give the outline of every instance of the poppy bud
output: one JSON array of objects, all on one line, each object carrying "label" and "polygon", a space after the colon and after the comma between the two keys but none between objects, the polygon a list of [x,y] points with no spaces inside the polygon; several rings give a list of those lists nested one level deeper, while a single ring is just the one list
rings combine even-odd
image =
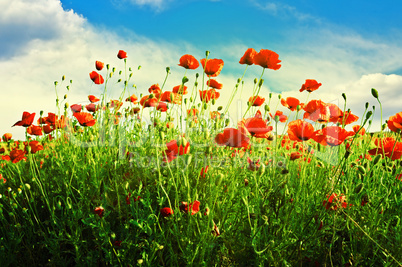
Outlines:
[{"label": "poppy bud", "polygon": [[210,51],[206,51],[205,53],[207,58],[208,57],[210,53]]},{"label": "poppy bud", "polygon": [[261,87],[263,85],[264,81],[264,79],[260,79],[259,81],[259,85],[257,86]]},{"label": "poppy bud", "polygon": [[65,94],[64,97],[65,100],[67,98],[67,94]]},{"label": "poppy bud", "polygon": [[66,86],[67,90],[69,91],[70,90],[70,86]]},{"label": "poppy bud", "polygon": [[199,77],[199,73],[196,73],[196,79]]},{"label": "poppy bud", "polygon": [[231,120],[227,119],[225,121],[225,126],[228,126],[230,121]]},{"label": "poppy bud", "polygon": [[195,87],[199,86],[198,85],[198,82],[197,81],[194,83]]},{"label": "poppy bud", "polygon": [[42,109],[40,112],[40,113],[41,118],[44,112]]},{"label": "poppy bud", "polygon": [[117,83],[121,82],[121,79],[118,79]]},{"label": "poppy bud", "polygon": [[206,110],[208,106],[207,107],[207,103],[204,103],[203,108]]},{"label": "poppy bud", "polygon": [[346,94],[344,93],[342,93],[342,96],[346,102]]},{"label": "poppy bud", "polygon": [[56,81],[55,80],[54,85],[57,86],[58,82]]},{"label": "poppy bud", "polygon": [[371,91],[372,94],[374,98],[378,99],[378,91],[376,89],[372,88]]},{"label": "poppy bud", "polygon": [[66,80],[65,79],[65,75],[62,76],[62,81]]},{"label": "poppy bud", "polygon": [[139,71],[142,67],[140,64],[138,67],[138,69]]},{"label": "poppy bud", "polygon": [[215,98],[213,98],[212,101],[212,105],[214,105],[216,101],[215,102]]},{"label": "poppy bud", "polygon": [[238,78],[237,83],[240,83],[241,82],[241,78]]},{"label": "poppy bud", "polygon": [[219,111],[220,111],[224,108],[221,106],[220,106],[216,109]]},{"label": "poppy bud", "polygon": [[187,104],[187,98],[184,99],[184,104]]},{"label": "poppy bud", "polygon": [[372,111],[368,111],[366,115],[366,120],[368,120],[372,115]]},{"label": "poppy bud", "polygon": [[272,93],[269,93],[269,98],[272,98]]},{"label": "poppy bud", "polygon": [[65,104],[65,108],[66,110],[69,106],[69,103],[67,101]]},{"label": "poppy bud", "polygon": [[258,80],[256,77],[254,80],[254,84],[257,84]]},{"label": "poppy bud", "polygon": [[193,98],[191,96],[190,98],[190,102],[193,102]]},{"label": "poppy bud", "polygon": [[265,104],[264,108],[266,112],[269,112],[270,111],[270,107],[266,104]]},{"label": "poppy bud", "polygon": [[169,73],[170,71],[170,67],[166,67],[166,72]]},{"label": "poppy bud", "polygon": [[183,85],[189,81],[189,80],[185,75],[182,79],[182,83]]},{"label": "poppy bud", "polygon": [[278,97],[279,101],[282,97],[281,94],[279,94]]}]

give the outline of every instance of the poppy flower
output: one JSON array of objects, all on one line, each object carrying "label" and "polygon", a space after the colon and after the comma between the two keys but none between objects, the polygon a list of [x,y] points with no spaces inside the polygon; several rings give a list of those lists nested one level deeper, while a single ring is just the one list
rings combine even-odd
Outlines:
[{"label": "poppy flower", "polygon": [[176,159],[178,155],[188,154],[190,150],[190,143],[183,138],[180,143],[181,143],[179,146],[177,140],[173,140],[167,143],[166,144],[167,148],[165,151],[166,157],[162,160],[165,161],[170,162],[175,159]]},{"label": "poppy flower", "polygon": [[93,118],[92,114],[85,112],[78,112],[73,114],[74,116],[78,121],[80,125],[85,127],[89,126],[93,126],[96,122],[96,119]]},{"label": "poppy flower", "polygon": [[127,100],[124,101],[130,102],[134,104],[136,104],[138,99],[138,97],[134,94],[129,97],[125,99]]},{"label": "poppy flower", "polygon": [[96,69],[99,71],[101,71],[103,69],[104,65],[104,63],[99,61],[96,61],[95,64]]},{"label": "poppy flower", "polygon": [[16,163],[22,160],[26,160],[25,153],[24,151],[16,148],[13,148],[13,150],[11,150],[9,154],[9,158],[12,163]]},{"label": "poppy flower", "polygon": [[248,48],[241,59],[240,59],[239,63],[242,64],[253,65],[254,63],[254,58],[257,53],[253,48],[249,48],[249,50]]},{"label": "poppy flower", "polygon": [[158,102],[159,102],[155,95],[151,94],[152,95],[147,95],[142,97],[140,101],[140,106],[141,104],[144,108],[147,107],[152,107],[157,106]]},{"label": "poppy flower", "polygon": [[343,117],[343,113],[341,109],[335,104],[331,103],[326,103],[325,106],[326,108],[329,112],[329,117],[328,117],[326,122],[330,122],[337,123],[341,117],[342,119]]},{"label": "poppy flower", "polygon": [[218,99],[220,95],[220,93],[216,91],[214,90],[216,89],[208,89],[210,90],[205,90],[203,91],[199,90],[201,102],[202,101],[206,103],[213,99]]},{"label": "poppy flower", "polygon": [[399,128],[399,130],[402,130],[402,112],[400,112],[390,117],[387,122],[388,127],[391,131],[396,132],[397,132]]},{"label": "poppy flower", "polygon": [[206,176],[206,174],[209,168],[208,164],[207,166],[202,168],[200,172],[200,176],[203,178],[207,177]]},{"label": "poppy flower", "polygon": [[95,215],[96,214],[101,218],[103,217],[104,213],[104,208],[102,206],[98,206],[100,207],[96,207],[94,210]]},{"label": "poppy flower", "polygon": [[281,98],[281,104],[285,107],[286,107],[292,111],[295,111],[299,105],[303,108],[304,103],[300,103],[300,101],[296,98],[292,97],[288,97],[285,99],[286,98]]},{"label": "poppy flower", "polygon": [[305,112],[303,116],[304,119],[308,119],[317,122],[315,121],[322,122],[328,122],[330,117],[331,116],[329,106],[328,108],[327,104],[320,100],[312,100],[306,105],[304,105],[303,109]]},{"label": "poppy flower", "polygon": [[198,109],[194,108],[187,110],[187,114],[190,116],[197,116],[199,112]]},{"label": "poppy flower", "polygon": [[110,100],[109,105],[110,108],[114,108],[115,110],[119,110],[123,104],[124,103],[118,100]]},{"label": "poppy flower", "polygon": [[173,210],[170,208],[169,207],[165,207],[166,208],[162,208],[160,211],[161,216],[165,218],[166,217],[168,217],[174,214]]},{"label": "poppy flower", "polygon": [[253,96],[255,97],[250,97],[248,102],[253,106],[260,106],[265,102],[265,98],[258,96]]},{"label": "poppy flower", "polygon": [[56,129],[62,129],[68,126],[67,125],[67,124],[69,120],[66,116],[65,118],[63,114],[55,123]]},{"label": "poppy flower", "polygon": [[121,50],[119,50],[117,56],[119,59],[123,59],[127,58],[127,53],[125,51]]},{"label": "poppy flower", "polygon": [[199,67],[199,63],[197,59],[194,56],[187,54],[181,57],[179,61],[180,63],[178,65],[183,67],[187,69],[197,69]]},{"label": "poppy flower", "polygon": [[99,101],[101,100],[93,95],[89,95],[88,98],[91,103],[94,103]]},{"label": "poppy flower", "polygon": [[209,79],[206,83],[208,86],[216,89],[221,89],[223,88],[223,84],[219,83],[217,80],[213,79]]},{"label": "poppy flower", "polygon": [[359,117],[353,114],[349,111],[343,112],[341,110],[341,116],[339,116],[337,122],[344,125],[348,125],[355,122],[359,119]]},{"label": "poppy flower", "polygon": [[248,164],[249,162],[248,170],[255,171],[257,171],[260,167],[260,163],[259,165],[260,159],[256,160],[258,161],[253,161],[249,156],[247,159]]},{"label": "poppy flower", "polygon": [[218,133],[215,138],[215,142],[219,145],[223,146],[224,145],[231,147],[242,148],[240,147],[248,148],[250,143],[250,140],[243,129],[227,128],[225,129],[224,129],[223,133]]},{"label": "poppy flower", "polygon": [[159,88],[159,84],[153,84],[148,90],[149,93],[154,94],[156,98],[159,98],[161,93],[162,92],[160,86]]},{"label": "poppy flower", "polygon": [[191,215],[193,215],[200,211],[199,205],[200,207],[200,202],[197,200],[193,201],[189,206],[187,202],[181,202],[179,208],[181,212],[188,213],[190,209],[191,211]]},{"label": "poppy flower", "polygon": [[309,140],[314,134],[314,127],[309,122],[298,119],[289,123],[287,131],[289,139],[292,140],[298,141],[300,142]]},{"label": "poppy flower", "polygon": [[42,129],[45,134],[49,134],[50,133],[56,129],[56,127],[49,124],[45,124],[47,125],[42,126]]},{"label": "poppy flower", "polygon": [[224,65],[224,61],[221,59],[201,59],[201,61],[205,74],[209,77],[215,77],[219,75]]},{"label": "poppy flower", "polygon": [[28,127],[27,128],[27,133],[31,135],[34,135],[39,136],[43,135],[42,131],[42,127],[33,125],[32,125]]},{"label": "poppy flower", "polygon": [[293,160],[291,161],[301,158],[302,154],[301,156],[301,153],[297,152],[292,152],[290,155],[290,160]]},{"label": "poppy flower", "polygon": [[12,134],[10,133],[5,133],[2,137],[3,141],[6,142],[10,141],[12,138]]},{"label": "poppy flower", "polygon": [[305,90],[309,92],[311,92],[317,90],[322,84],[323,83],[318,83],[316,80],[312,79],[306,79],[305,83],[304,83],[299,91],[302,92]]},{"label": "poppy flower", "polygon": [[[354,125],[352,128],[355,133],[357,133],[360,128],[360,126],[358,125]],[[364,135],[365,134],[365,130],[363,127],[359,132],[360,135]]]},{"label": "poppy flower", "polygon": [[346,197],[342,194],[339,196],[338,197],[336,193],[334,193],[329,196],[327,196],[327,200],[324,200],[323,202],[323,206],[328,210],[336,210],[339,208],[346,208],[347,206]]},{"label": "poppy flower", "polygon": [[73,113],[81,112],[82,108],[82,105],[76,104],[74,104],[70,106],[71,109]]},{"label": "poppy flower", "polygon": [[166,103],[164,102],[159,102],[156,108],[158,110],[162,112],[166,112],[168,108]]},{"label": "poppy flower", "polygon": [[221,114],[217,111],[214,111],[210,112],[211,119],[214,120],[217,118],[220,118]]},{"label": "poppy flower", "polygon": [[174,87],[173,88],[173,93],[181,94],[182,95],[186,95],[188,93],[187,88],[187,86],[179,85]]},{"label": "poppy flower", "polygon": [[276,52],[266,49],[261,49],[260,52],[255,55],[253,60],[255,65],[258,65],[264,68],[268,68],[270,69],[277,70],[282,66],[279,64],[282,60],[279,60],[279,56]]},{"label": "poppy flower", "polygon": [[272,119],[276,120],[274,121],[286,122],[288,118],[286,117],[288,116],[284,115],[282,111],[276,111],[275,115],[273,115],[270,113],[269,113]]},{"label": "poppy flower", "polygon": [[35,115],[35,113],[23,112],[22,119],[22,120],[17,122],[12,126],[21,126],[26,127],[30,126],[33,122]]},{"label": "poppy flower", "polygon": [[87,105],[84,107],[88,110],[86,111],[92,112],[96,112],[96,111],[99,107],[93,103]]},{"label": "poppy flower", "polygon": [[180,94],[169,91],[164,91],[166,92],[163,92],[160,98],[160,101],[172,103],[177,104],[181,104],[182,98],[182,96]]},{"label": "poppy flower", "polygon": [[93,72],[89,73],[90,79],[96,84],[103,84],[104,82],[104,78],[100,74],[95,71],[91,71]]},{"label": "poppy flower", "polygon": [[[28,144],[31,149],[31,153],[34,154],[38,151],[42,150],[44,149],[40,142],[35,140],[31,141]],[[25,149],[26,153],[28,153],[27,148],[26,146]]]},{"label": "poppy flower", "polygon": [[267,123],[268,121],[263,119],[262,116],[261,111],[258,110],[255,115],[255,116],[250,118],[244,119],[243,120],[239,122],[239,127],[244,126],[251,135],[252,136],[258,138],[268,138],[273,128],[272,126],[268,126]]},{"label": "poppy flower", "polygon": [[333,146],[337,146],[343,143],[346,138],[355,135],[353,131],[350,132],[338,126],[328,126],[320,130],[318,130],[313,134],[312,139],[321,144],[321,145],[328,146],[326,145]]},{"label": "poppy flower", "polygon": [[139,107],[135,107],[131,109],[130,113],[131,115],[138,114],[141,109]]},{"label": "poppy flower", "polygon": [[368,151],[369,155],[375,155],[380,154],[385,156],[391,159],[392,160],[400,159],[402,155],[402,142],[396,142],[396,140],[392,137],[386,137],[381,139],[377,138],[374,142],[377,147]]}]

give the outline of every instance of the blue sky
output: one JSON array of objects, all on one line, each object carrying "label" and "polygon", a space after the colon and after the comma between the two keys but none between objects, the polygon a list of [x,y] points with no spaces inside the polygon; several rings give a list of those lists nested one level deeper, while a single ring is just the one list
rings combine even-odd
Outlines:
[{"label": "blue sky", "polygon": [[[204,57],[205,50],[211,51],[211,57],[224,59],[225,65],[218,80],[224,84],[220,105],[225,105],[237,78],[242,75],[245,67],[237,63],[247,48],[269,49],[278,53],[283,67],[277,71],[266,71],[264,75],[265,83],[262,93],[265,97],[272,92],[305,100],[307,94],[297,92],[306,79],[315,79],[323,84],[321,88],[310,95],[309,99],[321,99],[326,102],[334,102],[343,107],[342,92],[348,96],[347,107],[359,116],[363,113],[365,101],[377,107],[375,123],[379,123],[379,106],[370,93],[372,86],[378,90],[384,107],[384,120],[402,110],[401,106],[402,78],[402,3],[395,1],[320,1],[204,0],[106,0],[100,1],[58,0],[38,0],[34,2],[27,0],[0,1],[0,87],[3,103],[0,107],[0,133],[11,132],[14,136],[22,138],[24,129],[10,126],[20,119],[23,111],[38,112],[55,112],[55,95],[53,82],[64,75],[73,81],[72,89],[68,92],[61,85],[59,94],[68,93],[68,103],[85,103],[88,94],[98,95],[103,91],[93,85],[88,78],[88,73],[93,70],[94,60],[100,60],[122,68],[121,63],[115,58],[119,48],[128,52],[130,66],[142,66],[142,70],[134,75],[138,91],[130,91],[137,94],[145,93],[148,87],[155,83],[163,83],[165,66],[171,66],[172,73],[166,86],[178,85],[185,71],[177,66],[181,54],[192,54],[199,59]],[[251,65],[245,78],[245,97],[252,84],[252,80],[260,75],[261,67]],[[195,78],[189,75],[190,81]]]}]

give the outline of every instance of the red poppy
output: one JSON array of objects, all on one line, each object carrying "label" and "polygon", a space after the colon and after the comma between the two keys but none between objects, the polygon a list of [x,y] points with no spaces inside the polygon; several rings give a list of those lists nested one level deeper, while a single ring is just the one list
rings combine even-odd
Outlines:
[{"label": "red poppy", "polygon": [[240,59],[239,63],[241,64],[245,64],[250,65],[254,64],[254,58],[257,53],[253,48],[249,48],[249,50],[248,48],[241,59]]},{"label": "red poppy", "polygon": [[156,98],[159,98],[161,93],[162,92],[160,86],[159,88],[159,84],[153,84],[148,90],[149,93],[154,94]]},{"label": "red poppy", "polygon": [[206,59],[201,59],[201,61],[205,74],[209,77],[215,77],[219,75],[224,65],[224,61],[221,59],[207,59],[207,61],[205,64]]},{"label": "red poppy", "polygon": [[95,64],[96,69],[99,71],[101,71],[103,69],[104,65],[104,63],[99,61],[96,61]]},{"label": "red poppy", "polygon": [[118,100],[110,100],[109,105],[110,108],[114,108],[115,110],[119,110],[123,104],[124,103]]},{"label": "red poppy", "polygon": [[[31,149],[31,153],[34,154],[38,151],[42,150],[44,149],[40,142],[35,140],[31,141],[27,144],[29,145]],[[26,153],[28,153],[27,149],[27,145],[25,148]]]},{"label": "red poppy", "polygon": [[177,104],[181,104],[182,99],[182,95],[170,91],[167,91],[163,92],[160,98],[160,101],[172,103]]},{"label": "red poppy", "polygon": [[16,148],[13,148],[13,150],[11,150],[9,155],[9,159],[12,163],[16,163],[22,160],[26,160],[25,153],[24,151]]},{"label": "red poppy", "polygon": [[400,112],[390,117],[387,122],[388,127],[391,131],[396,132],[397,132],[399,128],[399,130],[402,130],[402,112]]},{"label": "red poppy", "polygon": [[91,103],[94,103],[99,101],[101,100],[93,95],[89,95],[88,98]]},{"label": "red poppy", "polygon": [[69,120],[66,116],[65,118],[63,114],[55,123],[55,125],[57,129],[61,129],[67,127],[67,123]]},{"label": "red poppy", "polygon": [[50,133],[56,129],[56,127],[52,125],[47,124],[43,126],[42,127],[43,131],[45,134],[49,134]]},{"label": "red poppy", "polygon": [[214,99],[218,99],[220,95],[220,93],[216,91],[214,90],[216,89],[208,89],[210,90],[205,90],[203,91],[199,90],[200,96],[201,101],[208,103],[210,100]]},{"label": "red poppy", "polygon": [[12,126],[21,126],[26,127],[30,126],[33,122],[35,115],[35,113],[23,112],[22,119],[22,120],[17,122]]},{"label": "red poppy", "polygon": [[216,81],[218,80],[213,79],[209,79],[206,84],[210,87],[217,89],[221,89],[223,88],[223,84],[222,84],[218,82]]},{"label": "red poppy", "polygon": [[348,125],[352,123],[357,121],[359,118],[359,117],[353,114],[349,111],[343,112],[341,110],[341,116],[339,116],[337,122],[344,125]]},{"label": "red poppy", "polygon": [[279,60],[279,56],[277,53],[267,49],[261,49],[260,52],[255,55],[253,60],[255,64],[260,66],[264,68],[268,68],[270,69],[277,70],[282,66],[279,64],[282,60]]},{"label": "red poppy", "polygon": [[302,108],[303,108],[304,103],[300,103],[300,101],[296,98],[292,97],[288,97],[285,99],[286,98],[281,98],[281,104],[285,107],[286,107],[292,111],[295,111],[300,104],[301,109]]},{"label": "red poppy", "polygon": [[176,159],[178,155],[188,154],[190,150],[190,143],[183,138],[180,142],[181,143],[179,147],[178,144],[176,140],[173,140],[169,142],[166,144],[167,148],[167,150],[165,150],[166,157],[164,157],[163,161],[171,162],[172,160]]},{"label": "red poppy", "polygon": [[292,152],[290,155],[290,160],[293,160],[291,161],[301,158],[302,154],[301,156],[301,153],[297,152]]},{"label": "red poppy", "polygon": [[189,208],[187,202],[181,202],[181,206],[180,204],[179,208],[181,212],[188,213],[190,209],[191,211],[191,215],[193,215],[200,211],[199,205],[200,207],[200,202],[197,200],[194,201],[194,202],[189,205]]},{"label": "red poppy", "polygon": [[162,112],[166,112],[168,108],[166,103],[164,102],[159,102],[156,108],[158,110]]},{"label": "red poppy", "polygon": [[159,101],[158,100],[155,96],[156,95],[150,94],[152,95],[147,95],[142,97],[140,101],[140,106],[141,104],[144,108],[147,107],[153,107],[157,105]]},{"label": "red poppy", "polygon": [[100,106],[98,106],[93,103],[87,105],[84,107],[88,110],[86,111],[92,112],[96,112],[99,107]]},{"label": "red poppy", "polygon": [[179,63],[178,65],[183,67],[187,69],[197,69],[199,67],[199,63],[197,59],[194,56],[186,54],[181,57],[179,61],[180,61],[180,65]]},{"label": "red poppy", "polygon": [[33,125],[32,125],[28,127],[27,128],[27,133],[31,135],[34,135],[39,136],[43,135],[42,131],[42,127]]},{"label": "red poppy", "polygon": [[140,110],[142,110],[138,107],[135,107],[131,109],[130,114],[133,115],[139,113]]},{"label": "red poppy", "polygon": [[[330,103],[326,103],[325,105],[326,111],[327,109],[329,113],[329,117],[327,117],[327,121],[324,122],[330,122],[337,123],[340,117],[341,118],[343,116],[343,112],[342,111],[336,104]],[[325,121],[321,121],[319,122],[323,122]]]},{"label": "red poppy", "polygon": [[400,159],[402,155],[402,142],[396,142],[396,140],[392,137],[386,137],[380,139],[376,138],[374,142],[377,147],[368,151],[369,155],[375,155],[380,154],[385,156],[391,159],[392,160]]},{"label": "red poppy", "polygon": [[265,102],[265,98],[258,96],[253,96],[255,97],[250,97],[248,102],[253,106],[260,106]]},{"label": "red poppy", "polygon": [[80,125],[85,127],[89,126],[93,126],[96,122],[96,119],[93,118],[92,114],[85,112],[78,112],[73,114],[74,116],[78,121]]},{"label": "red poppy", "polygon": [[94,210],[95,215],[96,214],[101,218],[103,217],[104,213],[104,208],[102,206],[98,206],[100,207],[96,207]]},{"label": "red poppy", "polygon": [[5,133],[2,137],[4,142],[8,142],[9,141],[12,139],[12,134],[10,133]]},{"label": "red poppy", "polygon": [[320,130],[317,130],[311,138],[322,145],[327,146],[327,145],[332,146],[337,146],[343,143],[346,138],[355,135],[353,131],[350,132],[338,126],[328,126]]},{"label": "red poppy", "polygon": [[43,117],[38,119],[38,124],[47,124],[51,126],[55,126],[55,124],[58,118],[58,116],[53,113],[49,112],[48,111],[48,115],[47,117]]},{"label": "red poppy", "polygon": [[314,127],[308,122],[299,119],[294,121],[293,121],[288,124],[288,131],[287,129],[288,136],[290,140],[300,141],[300,142],[309,140],[314,134]]},{"label": "red poppy", "polygon": [[117,56],[119,59],[123,59],[127,58],[127,53],[125,51],[121,50],[120,49],[117,55]]},{"label": "red poppy", "polygon": [[218,133],[215,138],[215,142],[219,145],[225,145],[230,147],[234,147],[241,148],[241,147],[248,148],[250,143],[250,139],[249,138],[245,132],[244,129],[227,128],[225,129],[224,129],[223,133]]},{"label": "red poppy", "polygon": [[[360,128],[360,126],[358,125],[354,125],[352,128],[355,133],[357,133]],[[359,132],[360,135],[364,135],[365,134],[365,130],[363,127]]]},{"label": "red poppy", "polygon": [[160,211],[161,216],[164,217],[168,217],[174,214],[173,210],[171,208],[167,207],[163,208]]},{"label": "red poppy", "polygon": [[187,90],[187,86],[179,85],[174,87],[173,88],[173,93],[181,94],[182,95],[186,95],[188,93]]},{"label": "red poppy", "polygon": [[299,91],[302,92],[305,90],[309,92],[311,92],[317,90],[322,84],[323,83],[318,83],[316,80],[312,79],[306,79],[305,83],[304,83]]},{"label": "red poppy", "polygon": [[249,162],[248,170],[255,171],[257,171],[260,167],[260,163],[259,165],[260,159],[256,160],[258,161],[253,161],[249,156],[247,159],[248,164]]},{"label": "red poppy", "polygon": [[323,202],[323,206],[328,210],[336,210],[339,208],[346,208],[347,206],[346,198],[342,193],[340,196],[336,196],[338,195],[334,193],[329,196],[327,196],[327,200],[324,200]]},{"label": "red poppy", "polygon": [[100,74],[95,71],[91,71],[93,72],[89,73],[90,79],[96,84],[103,84],[104,82],[104,78]]},{"label": "red poppy", "polygon": [[138,97],[134,94],[129,97],[125,99],[127,100],[124,101],[130,102],[134,104],[136,104],[138,99]]},{"label": "red poppy", "polygon": [[244,119],[238,123],[239,127],[244,126],[251,135],[252,136],[258,138],[267,138],[270,136],[270,132],[273,130],[273,126],[268,126],[267,123],[268,121],[263,119],[262,116],[261,111],[258,110],[255,115],[255,116],[250,118]]},{"label": "red poppy", "polygon": [[207,177],[206,176],[206,174],[209,168],[208,164],[207,166],[202,168],[200,172],[200,176],[203,178]]},{"label": "red poppy", "polygon": [[199,112],[198,109],[194,108],[187,110],[187,114],[190,116],[194,116],[198,115]]},{"label": "red poppy", "polygon": [[275,115],[273,115],[270,113],[269,113],[272,119],[276,120],[274,121],[286,122],[288,118],[286,117],[288,116],[284,115],[282,111],[276,111]]},{"label": "red poppy", "polygon": [[74,104],[70,106],[71,109],[73,113],[81,112],[82,108],[82,105],[76,104]]},{"label": "red poppy", "polygon": [[308,119],[313,121],[324,122],[328,122],[330,118],[331,115],[330,110],[326,103],[320,100],[312,100],[306,105],[304,105],[303,110],[305,110],[304,116],[303,117],[304,119]]}]

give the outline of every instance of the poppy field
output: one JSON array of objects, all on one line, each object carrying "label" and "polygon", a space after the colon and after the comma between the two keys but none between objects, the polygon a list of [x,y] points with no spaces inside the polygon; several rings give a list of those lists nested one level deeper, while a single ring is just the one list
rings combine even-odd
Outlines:
[{"label": "poppy field", "polygon": [[[166,69],[166,78],[159,83],[151,80],[147,93],[134,85],[138,69],[131,68],[129,53],[119,50],[114,66],[97,60],[88,79],[100,94],[87,96],[85,104],[67,103],[70,84],[64,77],[54,83],[57,112],[42,111],[38,114],[24,111],[14,125],[25,132],[25,140],[14,140],[10,133],[2,133],[0,147],[0,266],[298,266],[402,266],[402,134],[402,111],[388,118],[381,118],[381,132],[370,132],[374,112],[382,112],[381,96],[375,88],[371,89],[372,99],[380,104],[381,110],[377,111],[366,102],[364,116],[358,117],[348,108],[347,95],[342,93],[343,107],[314,98],[314,90],[325,90],[321,82],[308,78],[299,86],[306,99],[287,97],[263,89],[267,72],[280,71],[281,61],[277,53],[267,49],[255,50],[250,47],[238,61],[245,69],[241,77],[231,84],[220,83],[219,76],[225,64],[222,59],[211,58],[208,50],[202,60],[187,53]],[[239,98],[245,106],[240,119],[232,119],[230,106]],[[247,68],[261,68],[261,76],[245,83]],[[181,81],[171,81],[169,76],[172,70],[184,72]],[[231,92],[226,105],[217,106],[224,90]],[[119,98],[109,99],[110,90],[121,92]]]}]

